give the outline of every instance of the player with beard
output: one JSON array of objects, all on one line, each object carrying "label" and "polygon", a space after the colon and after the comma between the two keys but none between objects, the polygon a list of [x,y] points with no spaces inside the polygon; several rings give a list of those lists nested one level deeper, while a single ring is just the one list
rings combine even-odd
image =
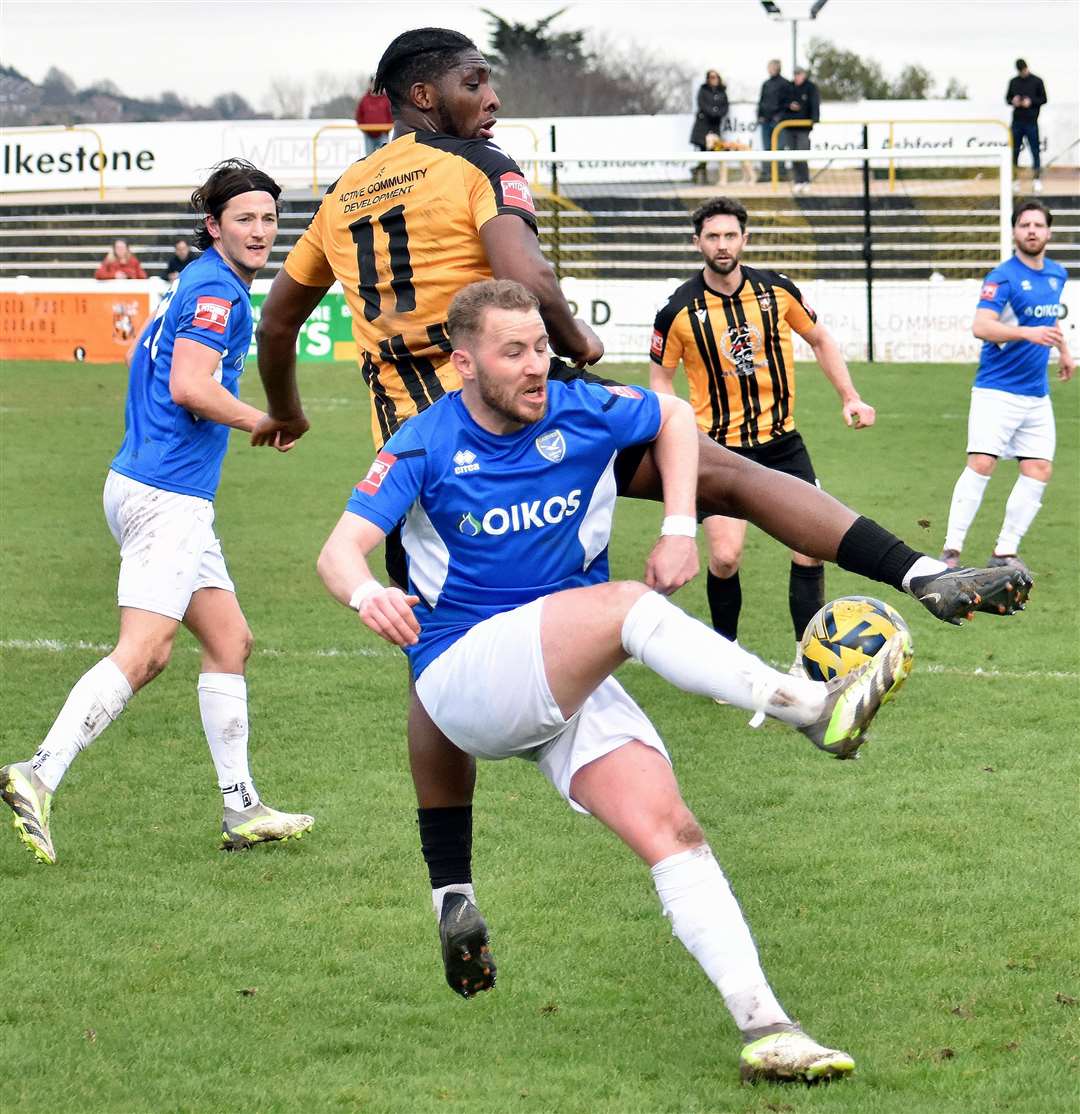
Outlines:
[{"label": "player with beard", "polygon": [[[681,359],[686,373],[699,429],[715,442],[762,465],[816,484],[817,478],[803,439],[794,424],[795,372],[791,333],[793,329],[811,346],[820,367],[839,395],[844,423],[857,429],[874,425],[875,409],[859,398],[839,347],[786,275],[744,266],[740,259],[749,239],[746,210],[738,201],[718,197],[693,212],[694,242],[705,263],[701,272],[678,288],[656,316],[651,348],[650,386],[660,393],[674,394],[673,377]],[[702,520],[710,551],[707,592],[713,627],[728,639],[736,640],[742,597],[739,574],[747,525],[746,519],[717,515]],[[823,561],[792,549],[789,579],[789,606],[795,637],[795,668],[799,668],[799,638],[814,615],[825,603]]]},{"label": "player with beard", "polygon": [[[494,277],[517,280],[536,297],[552,350],[579,366],[592,364],[604,354],[600,340],[571,311],[539,246],[532,198],[520,169],[490,141],[500,103],[490,82],[490,68],[473,41],[451,29],[425,28],[400,34],[385,50],[375,80],[390,98],[395,120],[394,140],[349,168],[328,191],[307,232],[290,253],[263,306],[258,331],[259,369],[268,398],[267,416],[252,433],[253,444],[295,440],[308,430],[296,379],[296,342],[300,329],[336,279],[341,282],[351,313],[361,369],[371,392],[376,449],[406,420],[461,383],[452,361],[446,323],[451,299],[466,284]],[[744,518],[798,551],[910,592],[942,620],[957,623],[977,610],[1008,614],[1022,606],[1030,583],[1024,576],[959,570],[943,578],[944,565],[914,551],[885,529],[795,478],[759,466],[702,437],[699,448],[698,511]],[[450,744],[414,698],[409,713],[409,760],[417,794],[421,847],[428,865],[448,984],[466,998],[495,984],[485,924],[473,902],[471,860],[474,760]],[[620,454],[614,470],[620,493],[655,500],[662,498],[659,474],[648,445],[635,445]],[[395,584],[404,585],[406,575],[398,530],[387,535],[387,572]],[[555,381],[580,374],[555,358],[548,375]],[[454,921],[443,918],[444,897],[454,891],[470,900],[453,903]]]}]

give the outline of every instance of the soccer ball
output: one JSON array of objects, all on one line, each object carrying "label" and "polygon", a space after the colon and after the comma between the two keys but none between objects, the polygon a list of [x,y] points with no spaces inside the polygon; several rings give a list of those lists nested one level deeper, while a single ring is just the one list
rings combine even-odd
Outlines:
[{"label": "soccer ball", "polygon": [[907,624],[895,609],[881,600],[863,596],[841,597],[827,604],[810,621],[800,641],[800,659],[808,677],[817,681],[827,681],[846,674],[871,660],[897,631],[908,631]]}]

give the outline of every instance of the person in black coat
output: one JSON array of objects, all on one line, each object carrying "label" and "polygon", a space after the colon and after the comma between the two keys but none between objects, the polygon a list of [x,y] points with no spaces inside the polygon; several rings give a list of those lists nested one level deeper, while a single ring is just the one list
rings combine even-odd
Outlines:
[{"label": "person in black coat", "polygon": [[1038,119],[1040,107],[1048,101],[1043,80],[1031,73],[1024,59],[1016,59],[1017,75],[1010,80],[1005,101],[1013,107],[1012,128],[1013,144],[1012,148],[1013,166],[1017,166],[1022,145],[1025,139],[1032,154],[1034,178],[1033,188],[1037,193],[1041,188],[1040,173],[1041,167]]},{"label": "person in black coat", "polygon": [[[809,78],[806,69],[797,66],[793,72],[793,80],[789,87],[790,98],[784,113],[784,120],[809,120],[813,124],[818,122],[820,115],[820,96],[817,87]],[[781,133],[782,145],[785,150],[811,150],[810,133],[813,127],[785,127]],[[796,192],[801,192],[809,186],[809,167],[805,161],[797,161],[792,164]]]},{"label": "person in black coat", "polygon": [[[760,126],[762,146],[762,150],[770,150],[773,131],[777,123],[783,118],[786,107],[790,99],[791,83],[780,74],[781,64],[780,59],[772,59],[767,63],[768,77],[761,87],[758,105],[758,121]],[[770,177],[770,166],[767,162],[762,164],[760,181],[767,181]]]},{"label": "person in black coat", "polygon": [[[718,72],[710,69],[706,75],[706,82],[700,86],[697,95],[697,110],[690,138],[691,145],[702,151],[708,150],[707,138],[709,134],[720,135],[724,118],[727,114],[729,105],[726,89]],[[706,163],[701,163],[693,170],[693,180],[702,182],[706,180]]]}]

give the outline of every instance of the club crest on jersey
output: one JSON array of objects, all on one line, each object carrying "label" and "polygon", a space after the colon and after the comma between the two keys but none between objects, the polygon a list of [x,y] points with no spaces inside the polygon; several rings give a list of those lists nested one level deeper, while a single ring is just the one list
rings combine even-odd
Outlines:
[{"label": "club crest on jersey", "polygon": [[1057,290],[1059,283],[1056,277],[1051,276],[1047,278],[1050,286],[1052,290]]},{"label": "club crest on jersey", "polygon": [[763,314],[771,312],[773,305],[773,297],[770,291],[765,291],[756,295],[760,310]]},{"label": "club crest on jersey", "polygon": [[985,282],[982,287],[980,297],[981,300],[992,300],[996,297],[998,289],[998,284],[993,282]]},{"label": "club crest on jersey", "polygon": [[695,313],[700,323],[706,320],[708,311],[705,307],[701,307],[695,311]]},{"label": "club crest on jersey", "polygon": [[454,470],[454,475],[461,475],[479,471],[480,465],[476,457],[475,453],[468,449],[462,449],[454,453],[453,460],[455,465]]},{"label": "club crest on jersey", "polygon": [[197,300],[192,322],[193,326],[221,334],[225,333],[232,307],[230,300],[206,296],[200,296]]},{"label": "club crest on jersey", "polygon": [[552,463],[559,463],[564,459],[566,452],[566,443],[560,430],[553,430],[538,436],[535,441],[536,448],[543,458]]},{"label": "club crest on jersey", "polygon": [[369,495],[376,495],[392,465],[396,462],[397,458],[394,454],[383,451],[377,455],[364,479],[356,485],[356,490]]},{"label": "club crest on jersey", "polygon": [[535,210],[529,187],[523,175],[512,173],[503,173],[500,178],[500,182],[503,204],[519,208],[535,214]]}]

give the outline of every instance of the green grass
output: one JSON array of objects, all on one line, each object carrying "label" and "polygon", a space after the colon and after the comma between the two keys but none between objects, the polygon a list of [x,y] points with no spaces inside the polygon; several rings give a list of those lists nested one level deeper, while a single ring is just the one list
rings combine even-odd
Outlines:
[{"label": "green grass", "polygon": [[[475,875],[500,966],[498,990],[466,1004],[443,986],[404,750],[405,671],[396,654],[325,597],[314,571],[315,553],[371,458],[366,405],[355,369],[331,365],[303,373],[313,433],[289,456],[251,450],[237,435],[225,466],[217,526],[258,646],[249,670],[255,777],[271,803],[317,814],[316,831],[305,841],[228,857],[214,850],[221,803],[197,717],[194,643],[182,634],[172,665],[72,767],[53,812],[59,865],[37,868],[5,826],[0,839],[0,1110],[26,1112],[530,1112],[568,1114],[804,1114],[1038,1114],[1076,1109],[1079,993],[1076,923],[1078,399],[1076,384],[1054,385],[1060,444],[1057,473],[1024,551],[1039,580],[1027,613],[952,629],[882,586],[913,626],[917,667],[899,703],[886,710],[860,763],[835,763],[776,726],[750,732],[744,714],[676,693],[639,666],[621,674],[668,741],[685,791],[744,905],[778,995],[811,1032],[854,1053],[857,1077],[832,1089],[741,1088],[736,1077],[737,1035],[713,989],[667,930],[646,870],[594,822],[573,815],[526,762],[482,766],[476,808]],[[0,761],[29,756],[75,680],[113,640],[116,554],[100,513],[100,484],[121,435],[125,373],[118,367],[7,363],[0,398],[0,658],[3,694]],[[894,365],[854,369],[863,393],[880,411],[875,430],[847,432],[824,377],[806,368],[800,378],[799,420],[826,488],[932,553],[940,546],[951,487],[962,465],[969,368]],[[776,663],[790,658],[785,551],[751,529],[744,568],[743,642]],[[658,527],[658,507],[623,503],[616,519],[614,574],[636,576]],[[968,545],[972,560],[989,553],[1016,466],[994,479]],[[871,590],[865,581],[830,569],[828,595]],[[703,587],[693,584],[678,599],[704,616]],[[248,372],[246,397],[258,401],[257,376]]]}]

